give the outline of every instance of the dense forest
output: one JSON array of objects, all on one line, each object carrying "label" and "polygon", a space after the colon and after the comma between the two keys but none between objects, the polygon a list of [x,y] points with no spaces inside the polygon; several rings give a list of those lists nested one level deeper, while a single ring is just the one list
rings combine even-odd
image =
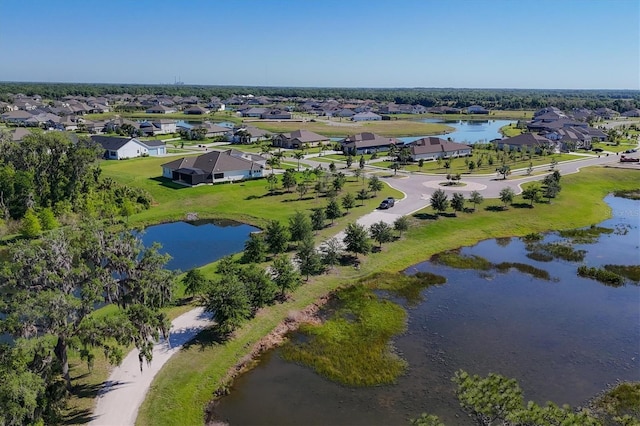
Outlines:
[{"label": "dense forest", "polygon": [[552,105],[564,110],[579,108],[595,109],[606,106],[619,112],[640,107],[640,90],[585,90],[563,89],[546,90],[522,89],[466,89],[444,88],[324,88],[302,87],[262,87],[240,86],[103,84],[57,83],[36,83],[0,82],[0,100],[9,101],[11,94],[39,95],[48,99],[60,99],[66,96],[99,96],[109,94],[120,94],[141,95],[145,94],[179,96],[197,96],[204,100],[214,96],[224,99],[233,95],[250,94],[257,96],[311,98],[324,99],[370,99],[381,102],[392,102],[408,104],[419,104],[427,107],[445,105],[461,108],[476,104],[489,108],[514,110],[523,109],[537,109]]}]

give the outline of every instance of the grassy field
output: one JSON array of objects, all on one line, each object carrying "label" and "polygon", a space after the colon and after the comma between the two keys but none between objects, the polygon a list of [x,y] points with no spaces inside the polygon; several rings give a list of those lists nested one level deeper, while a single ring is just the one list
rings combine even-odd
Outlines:
[{"label": "grassy field", "polygon": [[243,121],[234,112],[228,111],[216,112],[215,114],[197,115],[185,114],[180,112],[169,114],[148,114],[142,111],[137,112],[114,112],[94,114],[87,114],[84,117],[90,120],[106,120],[118,117],[134,120],[138,119],[143,120],[150,120],[167,119],[191,121],[203,121],[222,122],[227,121],[235,123],[239,123]]},{"label": "grassy field", "polygon": [[518,128],[513,125],[506,125],[508,126],[504,126],[499,129],[500,133],[505,137],[512,137],[517,136],[523,133],[524,131],[525,130],[521,129]]},{"label": "grassy field", "polygon": [[619,145],[603,142],[592,143],[592,148],[599,148],[611,152],[623,152],[630,149],[637,147],[637,143],[633,142],[634,143],[620,143]]},{"label": "grassy field", "polygon": [[[162,177],[161,164],[171,161],[171,158],[160,158],[148,157],[119,161],[104,161],[101,166],[105,177],[109,177],[118,182],[145,189],[152,195],[154,202],[152,208],[130,216],[129,223],[133,226],[140,226],[163,222],[185,219],[187,213],[197,213],[199,218],[220,218],[231,219],[248,223],[261,227],[269,220],[273,219],[285,221],[295,210],[306,211],[326,205],[327,201],[324,197],[316,197],[312,188],[300,201],[298,193],[294,192],[288,193],[280,189],[270,196],[267,187],[267,182],[263,179],[235,183],[199,186],[191,188],[176,184]],[[343,226],[349,221],[374,209],[382,198],[389,196],[400,197],[401,193],[386,186],[384,190],[378,194],[378,199],[368,199],[363,206],[353,208],[350,214],[336,221],[335,227]],[[362,181],[356,182],[354,178],[349,178],[340,196],[347,192],[355,193],[362,188]],[[294,168],[297,166],[292,160],[289,165]]]},{"label": "grassy field", "polygon": [[446,120],[483,120],[506,119],[511,119],[515,120],[524,119],[530,119],[533,115],[534,111],[530,110],[522,111],[493,110],[488,114],[435,114],[431,113],[419,114],[393,114],[389,116],[393,119],[411,119],[434,118]]},{"label": "grassy field", "polygon": [[274,133],[285,133],[300,129],[311,131],[329,137],[342,137],[363,132],[372,132],[387,137],[397,137],[431,135],[440,134],[453,131],[452,127],[437,123],[424,123],[416,121],[404,120],[378,121],[373,122],[327,121],[324,120],[320,121],[292,122],[282,121],[274,122],[253,121],[249,124]]},{"label": "grassy field", "polygon": [[[436,161],[425,161],[422,168],[418,167],[418,163],[410,163],[402,166],[400,170],[429,173],[442,174],[455,174],[459,173],[464,174],[492,174],[502,164],[496,159],[493,165],[489,165],[485,155],[481,168],[476,167],[471,172],[468,166],[465,162],[465,158],[456,158],[451,162],[451,166],[448,170],[444,166],[444,160],[440,164]],[[506,164],[510,166],[512,170],[528,168],[531,162],[533,167],[552,163],[550,162],[555,158],[557,162],[564,161],[583,159],[581,156],[569,154],[558,154],[546,156],[533,155],[531,159],[526,159],[508,160]],[[476,150],[468,159],[477,163],[479,156],[487,152],[482,150]],[[382,161],[370,164],[373,166],[388,168],[394,163],[390,161]],[[497,158],[494,151],[492,155]]]},{"label": "grassy field", "polygon": [[[562,193],[550,204],[536,204],[533,209],[512,207],[503,211],[495,211],[500,204],[498,200],[488,200],[474,213],[464,213],[454,217],[437,217],[430,208],[412,215],[412,227],[402,239],[363,259],[359,270],[349,267],[339,267],[329,274],[314,278],[294,292],[289,301],[264,309],[237,331],[232,339],[226,342],[216,341],[210,333],[205,332],[171,359],[155,379],[137,418],[137,425],[202,424],[204,407],[213,396],[214,391],[227,383],[222,383],[228,372],[239,360],[250,353],[254,344],[293,312],[303,308],[334,289],[348,285],[377,271],[400,271],[437,253],[461,246],[470,245],[488,238],[518,236],[555,229],[570,229],[597,223],[610,216],[611,210],[603,201],[603,197],[615,189],[638,189],[638,173],[634,170],[627,170],[597,167],[584,169],[581,173],[562,177]],[[521,197],[516,197],[516,203],[523,203]]]}]

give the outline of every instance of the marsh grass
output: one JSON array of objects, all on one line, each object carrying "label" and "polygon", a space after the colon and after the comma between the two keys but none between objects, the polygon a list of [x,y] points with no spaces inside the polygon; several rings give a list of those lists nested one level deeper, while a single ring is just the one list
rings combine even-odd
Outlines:
[{"label": "marsh grass", "polygon": [[418,272],[413,275],[406,275],[402,273],[395,274],[389,273],[377,273],[366,279],[364,282],[367,287],[374,290],[384,290],[394,296],[404,298],[410,306],[415,306],[423,300],[421,291],[430,286],[439,285],[446,283],[445,277],[427,272]]},{"label": "marsh grass", "polygon": [[304,338],[289,342],[282,347],[282,354],[285,359],[307,365],[320,374],[334,381],[351,386],[368,386],[392,383],[404,372],[407,364],[392,349],[390,339],[406,329],[406,311],[400,306],[390,301],[380,299],[369,289],[362,285],[358,285],[340,290],[335,293],[339,306],[330,319],[320,325],[306,324],[300,327],[299,332]]},{"label": "marsh grass", "polygon": [[406,363],[393,350],[390,339],[406,329],[406,311],[397,304],[378,296],[377,292],[382,290],[392,295],[404,298],[410,304],[415,304],[422,300],[421,292],[424,288],[445,283],[447,278],[435,274],[419,272],[414,275],[380,272],[358,281],[356,285],[336,291],[325,310],[326,315],[325,320],[321,325],[303,325],[294,339],[283,346],[282,352],[285,359],[307,365],[323,376],[340,383],[351,386],[369,386],[392,383],[405,371]]},{"label": "marsh grass", "polygon": [[546,271],[527,264],[515,262],[504,262],[493,265],[498,271],[503,273],[507,272],[511,269],[515,269],[522,273],[528,274],[536,278],[547,280],[551,280],[550,274]]},{"label": "marsh grass", "polygon": [[636,283],[640,283],[640,265],[615,265],[607,264],[609,265],[604,265],[604,269],[611,272],[616,274]]},{"label": "marsh grass", "polygon": [[598,281],[608,286],[617,287],[624,285],[624,278],[617,274],[608,270],[602,268],[592,267],[582,265],[577,269],[577,274],[580,276],[590,278]]},{"label": "marsh grass", "polygon": [[529,251],[526,256],[537,261],[549,261],[556,258],[568,261],[578,262],[584,259],[586,252],[585,250],[576,250],[568,242],[552,242],[550,243],[541,243],[529,244],[526,246]]},{"label": "marsh grass", "polygon": [[436,254],[431,257],[431,262],[459,269],[488,270],[492,268],[492,264],[486,259],[476,255],[467,256],[461,255],[458,250],[451,250]]},{"label": "marsh grass", "polygon": [[566,230],[559,231],[559,235],[564,238],[569,238],[575,244],[589,244],[594,243],[597,241],[601,234],[610,234],[614,232],[614,230],[610,228],[596,226],[592,225],[591,227],[587,228],[580,228],[576,229]]},{"label": "marsh grass", "polygon": [[[622,416],[626,415],[630,416],[636,420],[640,420],[640,382],[622,382],[605,392],[600,396],[596,397],[594,401],[590,404],[594,409],[606,416]],[[638,424],[630,422],[624,424]]]},{"label": "marsh grass", "polygon": [[634,200],[640,200],[640,189],[633,189],[631,190],[620,190],[614,191],[614,195],[617,197],[626,198]]}]

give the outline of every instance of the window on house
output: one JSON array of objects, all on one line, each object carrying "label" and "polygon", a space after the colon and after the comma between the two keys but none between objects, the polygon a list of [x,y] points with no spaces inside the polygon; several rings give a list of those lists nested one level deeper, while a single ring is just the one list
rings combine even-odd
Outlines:
[{"label": "window on house", "polygon": [[215,173],[214,175],[214,179],[220,179],[224,178],[224,173]]}]

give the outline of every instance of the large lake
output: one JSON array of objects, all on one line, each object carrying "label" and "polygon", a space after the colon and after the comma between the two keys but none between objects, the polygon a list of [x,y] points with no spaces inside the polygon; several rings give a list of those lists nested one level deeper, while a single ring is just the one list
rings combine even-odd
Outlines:
[{"label": "large lake", "polygon": [[[548,271],[552,280],[537,279],[514,270],[505,273],[458,270],[425,262],[410,268],[405,272],[430,271],[447,277],[447,284],[423,291],[424,301],[415,306],[406,306],[409,316],[407,332],[395,339],[394,346],[409,363],[408,371],[393,385],[365,388],[352,388],[330,382],[306,367],[285,361],[280,357],[278,349],[266,353],[256,368],[238,378],[230,395],[220,400],[216,410],[217,417],[234,425],[405,425],[422,412],[437,414],[448,425],[472,424],[458,406],[451,378],[456,370],[464,369],[473,374],[500,373],[518,380],[527,399],[543,404],[549,400],[562,404],[580,405],[616,380],[640,380],[640,286],[629,284],[615,289],[576,275],[576,270],[580,263],[564,261],[538,262],[527,258],[525,245],[517,238],[484,241],[472,247],[461,248],[461,253],[479,255],[493,262],[523,262]],[[575,246],[587,251],[584,263],[590,266],[640,263],[639,201],[606,197],[615,217],[600,224],[616,231],[610,234],[603,234],[596,243]],[[544,241],[559,240],[557,233],[549,233]]]},{"label": "large lake", "polygon": [[[489,142],[494,139],[501,139],[502,136],[498,129],[517,121],[509,120],[446,120],[435,118],[426,118],[417,121],[429,123],[441,123],[455,128],[455,131],[445,134],[439,136],[443,138],[450,138],[455,142],[472,144],[477,143]],[[406,143],[412,142],[425,136],[417,137],[403,137],[398,139]]]},{"label": "large lake", "polygon": [[160,252],[170,254],[172,258],[165,267],[169,269],[179,269],[184,271],[210,263],[228,255],[244,250],[244,244],[250,233],[260,230],[255,227],[237,222],[225,220],[199,220],[187,222],[176,222],[157,225],[146,228],[142,235],[142,240],[145,246],[149,246],[154,242],[159,242],[162,246]]}]

